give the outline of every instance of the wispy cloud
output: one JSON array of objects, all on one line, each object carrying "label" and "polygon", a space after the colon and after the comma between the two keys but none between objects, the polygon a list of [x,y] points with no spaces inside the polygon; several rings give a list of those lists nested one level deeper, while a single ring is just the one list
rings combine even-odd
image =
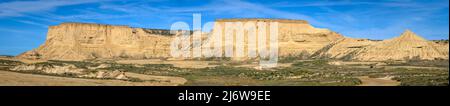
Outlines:
[{"label": "wispy cloud", "polygon": [[[449,6],[445,4],[447,3],[440,3],[433,2],[429,3],[423,2],[419,2],[412,0],[393,0],[365,1],[322,1],[318,0],[313,2],[309,1],[308,2],[304,1],[298,1],[293,3],[292,1],[286,2],[279,2],[269,5],[272,7],[318,7],[329,6],[327,7],[334,6],[369,6],[388,7],[405,8],[424,7],[428,7],[431,5],[440,7],[445,6],[443,7],[447,7]],[[448,5],[448,0],[447,2]]]},{"label": "wispy cloud", "polygon": [[[129,25],[139,27],[166,26],[176,21],[183,21],[191,19],[193,13],[204,13],[202,16],[218,18],[276,18],[299,19],[309,21],[312,25],[325,28],[329,28],[350,36],[357,36],[366,35],[369,37],[378,37],[379,35],[390,36],[398,32],[395,30],[402,30],[413,25],[420,25],[419,22],[435,17],[449,17],[440,15],[434,12],[444,9],[448,9],[448,1],[436,2],[427,2],[391,0],[387,1],[292,1],[286,2],[280,1],[271,1],[268,3],[258,1],[236,0],[229,0],[193,1],[193,4],[188,3],[185,5],[171,5],[171,1],[164,0],[150,1],[127,1],[105,0],[89,0],[69,1],[47,0],[39,0],[35,1],[16,1],[0,3],[0,17],[15,16],[21,16],[33,19],[15,20],[18,22],[42,27],[50,24],[70,21],[73,22],[86,22],[107,23],[112,24],[116,23]],[[96,4],[85,8],[72,9],[73,13],[59,14],[50,10],[57,10],[59,7],[90,3]],[[185,1],[173,1],[176,2],[187,2]],[[345,6],[346,9],[339,8]],[[349,7],[358,7],[356,8],[347,8]],[[150,24],[150,26],[144,26]]]},{"label": "wispy cloud", "polygon": [[43,28],[47,28],[48,26],[48,25],[40,23],[34,21],[26,20],[17,20],[19,19],[15,20],[15,21],[27,24],[38,26]]},{"label": "wispy cloud", "polygon": [[24,13],[32,12],[45,11],[54,9],[58,7],[64,6],[81,4],[98,2],[105,1],[109,1],[107,0],[39,0],[35,1],[17,1],[1,3],[0,6],[0,17],[11,16],[23,16]]},{"label": "wispy cloud", "polygon": [[[30,33],[30,32],[22,30],[13,29],[9,28],[0,28],[0,31],[3,32],[10,32],[15,33],[26,34],[24,33],[28,34]],[[5,36],[7,35],[3,35],[1,36]]]}]

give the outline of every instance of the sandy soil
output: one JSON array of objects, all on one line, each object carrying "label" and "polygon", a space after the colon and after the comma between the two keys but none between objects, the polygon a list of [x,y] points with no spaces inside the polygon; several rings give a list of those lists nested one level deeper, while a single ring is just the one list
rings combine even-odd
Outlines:
[{"label": "sandy soil", "polygon": [[387,77],[385,78],[370,78],[367,76],[361,76],[363,77],[358,77],[362,82],[362,84],[357,86],[397,86],[401,83],[399,82],[394,80],[390,80],[392,79]]},{"label": "sandy soil", "polygon": [[187,81],[183,78],[179,77],[157,76],[146,75],[130,73],[126,73],[130,76],[140,78],[144,80],[148,80],[150,81],[138,82],[133,82],[118,80],[110,80],[92,79],[72,78],[42,75],[30,74],[20,73],[5,71],[0,71],[0,86],[174,86],[183,84]]}]

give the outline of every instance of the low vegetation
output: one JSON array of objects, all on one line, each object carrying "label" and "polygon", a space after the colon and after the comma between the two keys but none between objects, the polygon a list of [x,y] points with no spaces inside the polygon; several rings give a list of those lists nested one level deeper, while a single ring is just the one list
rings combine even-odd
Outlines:
[{"label": "low vegetation", "polygon": [[0,59],[0,66],[15,66],[16,65],[23,64],[23,62],[10,60],[6,60]]},{"label": "low vegetation", "polygon": [[401,68],[397,68],[395,69],[381,70],[376,73],[371,73],[372,77],[394,76],[393,80],[396,80],[401,82],[401,86],[448,86],[449,82],[448,78],[449,76],[449,71],[447,70],[426,69],[413,69]]},{"label": "low vegetation", "polygon": [[[113,62],[101,62],[79,61],[60,61],[52,60],[47,62],[35,63],[41,65],[60,65],[71,64],[77,67],[93,71],[100,70],[107,70],[112,71],[117,70],[122,71],[149,75],[172,76],[183,77],[189,81],[184,85],[256,85],[289,86],[349,86],[358,85],[362,83],[358,78],[360,76],[368,76],[372,78],[392,77],[392,79],[401,82],[400,86],[448,86],[448,77],[449,73],[448,66],[448,60],[420,61],[415,61],[411,60],[406,62],[387,62],[386,66],[410,66],[433,67],[443,67],[443,69],[426,69],[404,68],[397,68],[375,67],[368,68],[356,67],[354,66],[365,66],[363,65],[329,65],[327,59],[317,59],[315,60],[294,61],[290,67],[284,67],[262,70],[258,70],[253,68],[241,67],[235,67],[241,64],[247,64],[252,62],[234,63],[230,61],[226,61],[222,64],[216,64],[219,66],[198,69],[192,68],[178,68],[171,64],[145,64],[141,65],[137,64],[120,64]],[[8,60],[0,60],[1,69],[2,68],[9,67],[25,63]],[[128,81],[139,82],[144,81],[137,78],[129,78]],[[96,67],[107,64],[107,67],[102,67],[95,69],[89,69],[92,67]],[[68,75],[59,75],[57,76],[71,77],[75,77],[75,75],[66,74]],[[46,74],[30,71],[29,73],[42,74]]]}]

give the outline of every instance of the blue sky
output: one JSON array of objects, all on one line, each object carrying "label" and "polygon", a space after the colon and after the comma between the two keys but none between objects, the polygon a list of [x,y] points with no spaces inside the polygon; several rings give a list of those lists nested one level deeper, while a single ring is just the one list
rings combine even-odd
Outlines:
[{"label": "blue sky", "polygon": [[56,25],[63,22],[80,22],[97,23],[121,25],[128,25],[134,27],[169,29],[171,24],[175,22],[182,21],[192,23],[192,13],[201,13],[203,23],[213,21],[219,18],[275,18],[300,19],[309,21],[314,27],[327,28],[340,33],[348,37],[378,39],[387,39],[397,36],[407,28],[427,39],[449,39],[449,0],[333,0],[234,0],[25,0],[16,1],[6,0],[0,1],[0,55],[16,55],[22,52],[36,48],[45,41],[46,34],[48,25]]}]

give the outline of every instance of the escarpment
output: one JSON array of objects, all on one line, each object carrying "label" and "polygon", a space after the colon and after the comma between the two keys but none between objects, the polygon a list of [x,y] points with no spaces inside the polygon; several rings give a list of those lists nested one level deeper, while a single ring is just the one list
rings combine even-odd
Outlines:
[{"label": "escarpment", "polygon": [[45,43],[38,48],[20,55],[17,57],[62,60],[74,60],[95,59],[130,58],[141,59],[146,58],[169,57],[170,49],[170,42],[174,35],[170,34],[168,30],[160,30],[137,28],[133,28],[126,26],[117,26],[96,24],[78,23],[63,23],[56,26],[50,26],[47,35]]},{"label": "escarpment", "polygon": [[[245,23],[242,25],[251,25],[256,26],[254,30],[258,30],[266,28],[270,29],[271,22],[278,22],[276,30],[279,57],[292,56],[299,54],[307,54],[311,58],[326,58],[352,60],[367,61],[401,60],[412,59],[424,59],[428,60],[437,59],[448,59],[448,43],[433,42],[425,39],[408,30],[404,32],[401,36],[391,39],[380,41],[374,41],[366,39],[357,39],[344,37],[337,33],[327,29],[315,28],[306,21],[300,20],[274,19],[218,19],[214,24],[212,32],[208,33],[201,32],[202,38],[200,44],[192,44],[186,49],[190,51],[192,57],[192,49],[199,46],[210,45],[216,41],[209,36],[219,34],[222,41],[221,47],[221,51],[210,51],[215,53],[220,52],[223,56],[225,53],[225,46],[231,47],[235,50],[240,45],[236,43],[236,38],[243,41],[243,51],[233,51],[233,54],[237,52],[248,52],[251,48],[257,51],[264,46],[269,49],[269,45],[262,45],[249,46],[249,41],[258,42],[269,42],[267,41],[260,41],[259,35],[251,40],[249,30],[244,30],[242,34],[237,34],[240,29],[246,27],[235,27],[231,30],[225,30],[227,23],[240,22]],[[57,60],[75,60],[98,59],[140,59],[163,58],[172,58],[171,53],[171,44],[175,38],[188,31],[173,31],[173,33],[169,30],[156,29],[134,28],[126,26],[121,26],[81,23],[61,23],[63,24],[49,27],[46,42],[37,48],[18,55],[17,58],[34,59]],[[233,36],[233,43],[225,43],[224,36]],[[193,40],[191,34],[190,38],[185,40]],[[267,23],[261,26],[260,22]],[[233,34],[224,34],[228,31]],[[268,29],[266,32],[271,33]],[[257,34],[261,32],[255,31]],[[245,54],[244,57],[249,57]],[[194,32],[190,31],[190,34]]]}]

